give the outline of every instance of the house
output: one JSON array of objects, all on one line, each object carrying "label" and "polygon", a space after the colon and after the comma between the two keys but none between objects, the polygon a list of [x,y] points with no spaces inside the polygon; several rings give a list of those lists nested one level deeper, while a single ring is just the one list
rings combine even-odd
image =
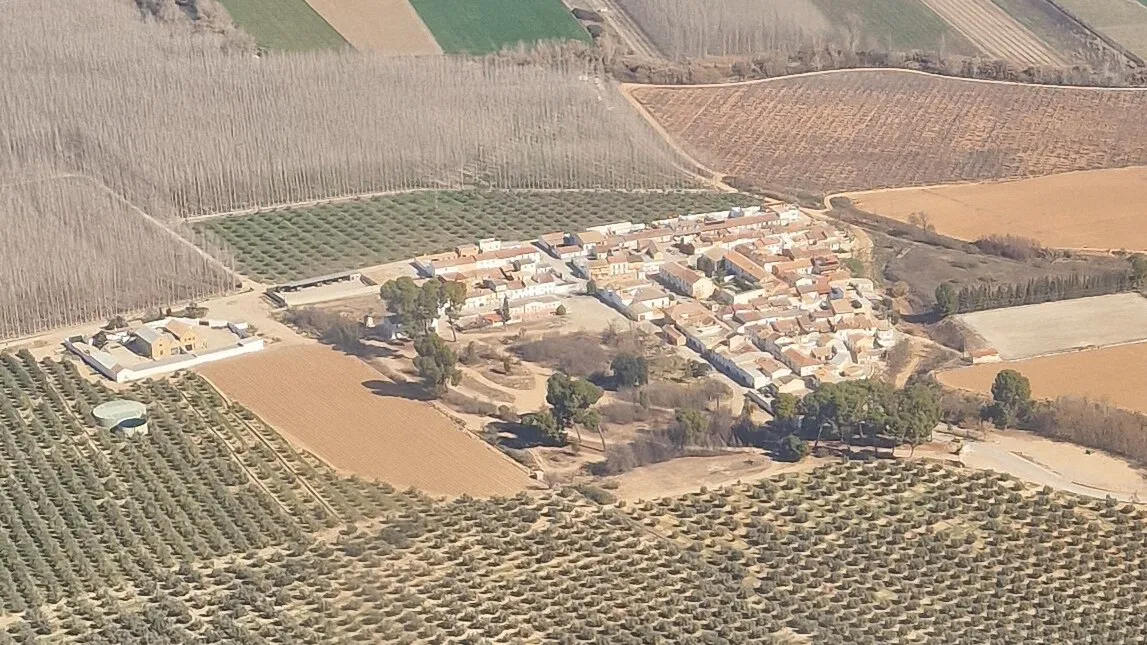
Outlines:
[{"label": "house", "polygon": [[1001,362],[1003,360],[997,349],[992,348],[980,348],[968,352],[968,356],[973,364],[996,363]]},{"label": "house", "polygon": [[194,351],[207,349],[207,341],[199,336],[198,332],[195,327],[181,320],[173,319],[164,324],[164,328],[176,339],[178,347],[182,350],[182,353],[189,353]]},{"label": "house", "polygon": [[134,342],[137,352],[154,360],[169,357],[176,353],[175,349],[178,345],[175,337],[167,333],[161,328],[155,328],[148,326],[143,326],[134,333]]},{"label": "house", "polygon": [[813,375],[822,363],[811,356],[793,347],[789,347],[782,350],[778,358],[793,371],[794,374],[803,378],[804,377]]},{"label": "house", "polygon": [[734,250],[729,250],[724,254],[723,264],[726,270],[731,274],[745,279],[750,282],[757,283],[761,283],[769,279],[769,273],[762,267],[755,263],[746,256],[738,251]]},{"label": "house", "polygon": [[695,270],[682,265],[677,262],[669,262],[661,265],[659,274],[661,281],[678,293],[696,299],[708,299],[715,292],[715,286],[712,280]]},{"label": "house", "polygon": [[773,381],[767,388],[769,392],[775,395],[784,394],[791,394],[795,396],[802,397],[810,391],[803,380],[795,375],[789,375],[780,377]]}]

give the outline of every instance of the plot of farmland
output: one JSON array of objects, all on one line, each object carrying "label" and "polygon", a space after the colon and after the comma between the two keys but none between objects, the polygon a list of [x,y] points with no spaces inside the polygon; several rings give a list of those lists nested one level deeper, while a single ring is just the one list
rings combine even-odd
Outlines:
[{"label": "plot of farmland", "polygon": [[914,213],[923,213],[940,234],[970,241],[991,234],[1010,234],[1033,238],[1047,246],[1059,248],[1147,250],[1147,228],[1144,224],[1142,205],[1147,198],[1147,167],[1128,168],[1070,173],[1016,181],[869,192],[847,195],[860,210],[907,222]]},{"label": "plot of farmland", "polygon": [[1079,349],[1123,344],[1147,339],[1147,298],[1134,293],[1127,293],[991,310],[961,315],[958,320],[984,339],[988,345],[997,349],[1003,358],[1011,360]]},{"label": "plot of farmland", "polygon": [[347,40],[356,50],[373,52],[389,55],[415,55],[440,54],[441,50],[426,26],[407,0],[307,0],[308,4]]},{"label": "plot of farmland", "polygon": [[220,0],[231,16],[235,24],[254,37],[260,46],[275,50],[298,51],[325,49],[339,49],[348,45],[342,36],[303,0]]},{"label": "plot of farmland", "polygon": [[987,54],[997,58],[1041,65],[1062,65],[1066,62],[1042,41],[990,0],[920,0],[929,6]]},{"label": "plot of farmland", "polygon": [[710,192],[534,191],[445,191],[407,193],[304,208],[291,208],[249,215],[211,219],[200,222],[197,227],[234,253],[240,272],[267,282],[284,281],[411,258],[416,255],[446,250],[463,243],[490,236],[516,240],[530,240],[545,232],[568,232],[617,220],[649,221],[683,214],[724,210],[733,206],[753,204],[754,198],[744,195]]},{"label": "plot of farmland", "polygon": [[200,372],[227,396],[243,404],[293,442],[339,470],[382,481],[399,488],[413,487],[434,495],[512,495],[528,487],[529,479],[520,468],[477,438],[456,427],[451,420],[427,403],[401,397],[397,386],[360,360],[318,345],[275,348],[241,360],[226,361],[208,365]]},{"label": "plot of farmland", "polygon": [[1039,399],[1053,399],[1063,396],[1084,397],[1147,414],[1147,343],[1135,343],[1106,348],[1058,354],[1010,362],[974,365],[938,373],[938,379],[947,386],[990,394],[991,386],[998,372],[1004,369],[1014,369],[1027,376],[1031,384],[1033,396]]},{"label": "plot of farmland", "polygon": [[589,41],[590,37],[560,0],[410,0],[444,52],[480,54],[495,52],[521,42],[530,43],[545,40],[578,40]]},{"label": "plot of farmland", "polygon": [[1147,58],[1147,4],[1133,0],[1054,0],[1058,4],[1094,29],[1109,37],[1141,58]]},{"label": "plot of farmland", "polygon": [[843,191],[1039,176],[1069,171],[1147,164],[1147,131],[1140,116],[1147,108],[1147,92],[1043,87],[969,81],[903,71],[885,70],[825,73],[722,86],[690,87],[637,87],[630,90],[658,122],[694,156],[714,169],[762,187],[825,194]]}]

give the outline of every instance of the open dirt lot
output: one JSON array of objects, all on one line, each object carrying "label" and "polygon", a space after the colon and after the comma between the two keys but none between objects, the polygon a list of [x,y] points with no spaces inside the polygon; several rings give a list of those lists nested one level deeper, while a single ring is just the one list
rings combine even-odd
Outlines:
[{"label": "open dirt lot", "polygon": [[1022,431],[993,432],[985,442],[966,444],[960,454],[960,461],[967,466],[1009,473],[1038,485],[1046,485],[1076,493],[1097,497],[1113,494],[1121,499],[1137,498],[1147,502],[1147,480],[1141,470],[1134,467],[1124,459],[1096,450],[1065,442],[1055,441]]},{"label": "open dirt lot", "polygon": [[356,50],[374,52],[389,55],[418,55],[439,54],[443,52],[408,0],[307,0],[308,4],[345,38]]},{"label": "open dirt lot", "polygon": [[760,453],[739,452],[726,455],[706,457],[684,457],[661,463],[638,468],[607,480],[617,484],[617,488],[611,492],[618,498],[630,501],[685,494],[698,491],[701,487],[716,488],[736,482],[750,482],[784,473],[813,468],[823,462],[812,457],[799,464],[776,463]]},{"label": "open dirt lot", "polygon": [[1033,238],[1047,246],[1058,248],[1147,250],[1147,228],[1142,225],[1142,204],[1147,195],[1147,167],[1126,168],[1066,173],[1046,177],[1004,182],[874,191],[846,195],[858,209],[905,222],[915,213],[923,213],[940,234],[971,241],[990,234],[1010,234]]},{"label": "open dirt lot", "polygon": [[1140,117],[1147,108],[1147,92],[1030,86],[962,80],[894,70],[825,73],[719,86],[627,87],[629,91],[687,152],[709,167],[755,186],[819,195],[845,191],[1043,176],[1063,172],[1147,164],[1147,132]]},{"label": "open dirt lot", "polygon": [[527,473],[485,443],[462,429],[427,403],[406,398],[410,393],[361,361],[317,344],[273,349],[247,359],[211,364],[200,371],[224,394],[247,407],[296,444],[344,472],[387,482],[399,488],[414,487],[433,495],[512,495],[530,486]]},{"label": "open dirt lot", "polygon": [[951,24],[962,34],[986,53],[1000,59],[1044,65],[1064,65],[1065,61],[1031,32],[990,0],[922,0],[922,2]]},{"label": "open dirt lot", "polygon": [[992,310],[960,315],[959,321],[978,335],[991,347],[997,348],[1004,359],[1014,360],[1079,349],[1104,347],[1147,339],[1147,299],[1137,294],[1127,293]]},{"label": "open dirt lot", "polygon": [[1135,343],[1100,349],[1059,354],[1018,361],[970,366],[939,373],[938,378],[945,385],[989,394],[995,375],[1002,369],[1014,369],[1029,377],[1035,398],[1050,399],[1065,396],[1086,397],[1147,414],[1147,343]]}]

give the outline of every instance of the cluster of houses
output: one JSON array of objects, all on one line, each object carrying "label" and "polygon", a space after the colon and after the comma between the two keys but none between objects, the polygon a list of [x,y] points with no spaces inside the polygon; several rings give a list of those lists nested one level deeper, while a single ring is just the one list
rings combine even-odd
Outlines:
[{"label": "cluster of houses", "polygon": [[535,320],[556,314],[562,306],[563,297],[584,290],[584,285],[572,278],[559,266],[543,261],[543,252],[529,243],[509,243],[494,239],[484,239],[475,244],[459,246],[450,252],[416,258],[415,266],[425,276],[464,283],[466,287],[466,298],[456,326],[462,330],[496,327],[514,322]]},{"label": "cluster of houses", "polygon": [[563,296],[591,292],[632,320],[651,326],[670,344],[689,347],[740,384],[756,392],[802,394],[821,383],[869,377],[882,368],[885,352],[899,340],[891,324],[879,316],[878,295],[871,280],[854,276],[843,266],[852,255],[854,240],[847,232],[814,220],[788,203],[682,216],[646,224],[622,222],[588,228],[582,232],[545,234],[533,244],[511,244],[491,239],[457,248],[452,252],[415,259],[416,268],[427,277],[464,281],[468,289],[461,327],[483,327],[553,315],[562,305]]}]

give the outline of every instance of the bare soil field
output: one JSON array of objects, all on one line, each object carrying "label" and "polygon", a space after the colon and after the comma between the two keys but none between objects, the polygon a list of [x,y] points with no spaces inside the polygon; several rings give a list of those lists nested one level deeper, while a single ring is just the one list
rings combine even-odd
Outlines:
[{"label": "bare soil field", "polygon": [[990,234],[1010,234],[1033,238],[1047,246],[1058,248],[1147,250],[1147,228],[1142,225],[1142,204],[1147,195],[1147,167],[1126,168],[1076,172],[1015,181],[854,193],[846,195],[858,209],[905,222],[915,213],[924,214],[938,233],[970,242]]},{"label": "bare soil field", "polygon": [[920,0],[943,18],[984,52],[997,58],[1041,65],[1065,65],[1066,61],[1035,35],[990,0]]},{"label": "bare soil field", "polygon": [[958,320],[984,340],[988,346],[996,348],[1004,359],[1014,360],[1067,351],[1129,343],[1147,339],[1147,299],[1134,292],[983,311],[961,315]]},{"label": "bare soil field", "polygon": [[341,471],[387,482],[399,488],[413,487],[433,495],[512,495],[529,487],[529,478],[523,470],[476,437],[464,431],[429,404],[410,399],[409,387],[394,384],[363,362],[318,344],[271,349],[246,359],[214,363],[200,372],[228,397],[243,404],[293,442]]},{"label": "bare soil field", "polygon": [[441,49],[424,23],[407,0],[307,0],[308,4],[345,38],[356,50],[374,52],[389,55],[423,55],[442,54]]},{"label": "bare soil field", "polygon": [[809,458],[798,464],[775,463],[762,454],[746,452],[707,457],[684,457],[661,463],[638,468],[606,480],[618,484],[613,493],[618,499],[633,501],[697,492],[702,487],[714,489],[737,482],[746,483],[791,472],[814,468],[824,462],[814,458]]},{"label": "bare soil field", "polygon": [[824,73],[718,86],[627,86],[628,92],[698,161],[755,187],[819,195],[847,191],[1032,177],[1064,172],[1147,164],[1147,128],[1142,127],[1141,115],[1147,108],[1147,91],[1118,91],[980,82],[895,70],[873,70]]},{"label": "bare soil field", "polygon": [[939,373],[938,378],[944,385],[988,394],[996,374],[1003,369],[1015,369],[1029,378],[1034,396],[1038,398],[1051,399],[1063,396],[1086,397],[1147,414],[1147,343],[1136,343],[1086,351],[1058,354],[1025,360],[965,367]]}]

